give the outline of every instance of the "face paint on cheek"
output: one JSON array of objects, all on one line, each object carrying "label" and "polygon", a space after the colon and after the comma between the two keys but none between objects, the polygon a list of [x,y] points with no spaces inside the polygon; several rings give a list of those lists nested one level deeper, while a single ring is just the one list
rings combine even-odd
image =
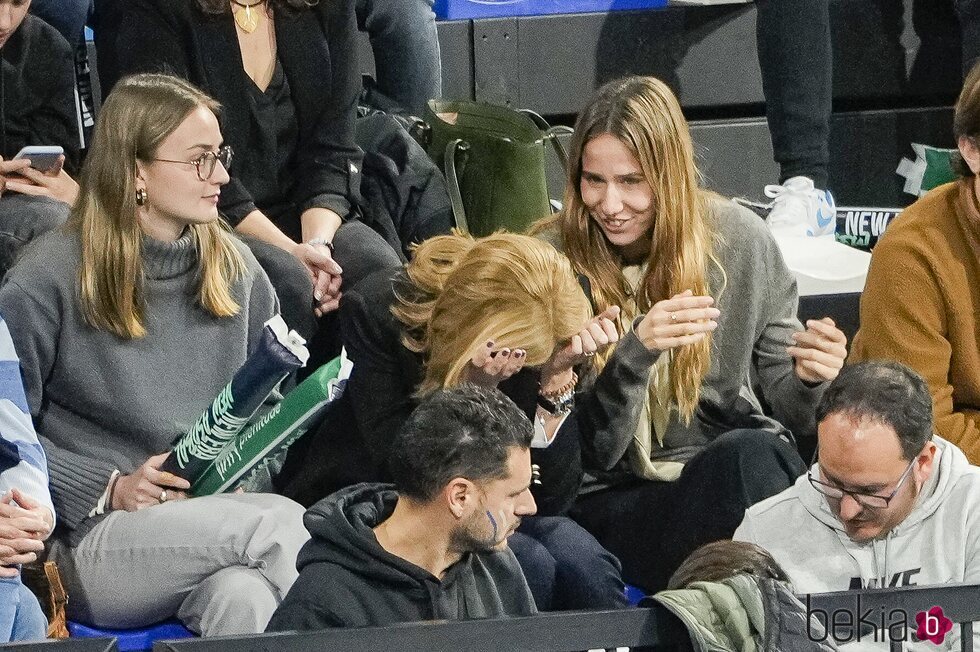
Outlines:
[{"label": "face paint on cheek", "polygon": [[492,542],[497,540],[498,529],[497,522],[489,510],[486,510],[485,513],[493,528],[493,532],[491,536]]}]

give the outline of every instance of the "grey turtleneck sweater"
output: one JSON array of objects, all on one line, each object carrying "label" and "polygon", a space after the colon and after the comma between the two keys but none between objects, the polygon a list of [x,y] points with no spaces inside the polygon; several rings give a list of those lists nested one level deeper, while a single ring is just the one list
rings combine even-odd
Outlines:
[{"label": "grey turtleneck sweater", "polygon": [[59,533],[74,547],[100,519],[88,516],[106,487],[114,468],[128,474],[151,456],[168,450],[173,440],[191,426],[244,361],[256,343],[264,322],[278,311],[277,300],[269,280],[247,248],[236,240],[248,271],[233,285],[233,294],[242,309],[235,317],[215,318],[197,305],[194,295],[198,258],[190,233],[171,243],[144,238],[143,249],[147,335],[141,339],[125,340],[87,325],[80,306],[78,283],[81,239],[74,230],[60,229],[34,242],[8,274],[0,291],[0,313],[8,324],[21,362],[30,411],[48,458],[52,495],[58,515]]}]

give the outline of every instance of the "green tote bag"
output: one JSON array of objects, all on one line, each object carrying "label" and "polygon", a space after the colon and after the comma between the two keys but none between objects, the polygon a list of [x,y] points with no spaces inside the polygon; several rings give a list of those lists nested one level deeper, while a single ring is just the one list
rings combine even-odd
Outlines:
[{"label": "green tote bag", "polygon": [[550,127],[544,119],[530,111],[517,111],[506,107],[470,101],[433,101],[427,104],[425,119],[430,128],[428,153],[445,173],[457,227],[477,237],[487,235],[499,229],[521,233],[537,220],[551,213],[545,166],[545,150],[548,143],[554,148],[564,169],[568,159],[557,136],[573,133],[569,127]]}]

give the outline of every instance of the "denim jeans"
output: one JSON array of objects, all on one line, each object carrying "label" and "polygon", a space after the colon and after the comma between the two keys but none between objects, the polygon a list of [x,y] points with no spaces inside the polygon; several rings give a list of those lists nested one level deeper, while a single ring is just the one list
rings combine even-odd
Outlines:
[{"label": "denim jeans", "polygon": [[0,644],[15,641],[25,641],[42,640],[46,638],[48,624],[39,604],[36,598],[17,576],[16,578],[0,578]]},{"label": "denim jeans", "polygon": [[509,545],[521,565],[539,611],[614,609],[627,606],[619,562],[615,556],[601,546],[593,536],[567,517],[535,516],[524,519],[519,529],[509,540]]},{"label": "denim jeans", "polygon": [[376,74],[380,91],[415,115],[421,115],[427,100],[441,97],[442,81],[440,51],[432,0],[356,0],[356,15],[359,29],[368,33],[375,60]]},{"label": "denim jeans", "polygon": [[93,9],[93,0],[33,0],[29,11],[57,29],[73,47],[77,45],[81,39],[84,27]]}]

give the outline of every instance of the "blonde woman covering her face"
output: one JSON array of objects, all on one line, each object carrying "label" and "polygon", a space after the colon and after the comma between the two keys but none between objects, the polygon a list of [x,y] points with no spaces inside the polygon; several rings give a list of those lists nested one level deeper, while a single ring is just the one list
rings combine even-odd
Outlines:
[{"label": "blonde woman covering her face", "polygon": [[[811,321],[805,329],[796,321],[796,286],[763,222],[733,203],[702,189],[687,125],[671,89],[654,78],[634,77],[612,82],[601,88],[578,118],[562,212],[537,224],[535,232],[568,255],[576,272],[588,278],[595,311],[620,307],[620,341],[597,358],[597,378],[576,404],[589,477],[573,514],[624,562],[624,578],[649,590],[661,589],[680,560],[702,543],[731,535],[746,505],[784,489],[803,468],[789,436],[813,434],[812,407],[844,362],[845,338],[830,320]],[[749,379],[756,377],[773,416],[767,415]],[[643,523],[637,528],[621,528],[623,520]]]},{"label": "blonde woman covering her face", "polygon": [[190,497],[187,481],[159,470],[173,440],[188,429],[254,349],[265,321],[278,311],[274,290],[251,253],[218,219],[217,201],[228,178],[217,103],[184,81],[161,75],[142,75],[123,80],[104,104],[81,177],[81,195],[68,224],[34,243],[0,288],[0,301],[21,359],[29,408],[48,458],[52,495],[60,521],[51,553],[61,568],[72,596],[69,617],[95,626],[121,628],[142,626],[175,616],[201,635],[260,632],[295,579],[295,556],[306,539],[301,506],[279,496],[255,494]]},{"label": "blonde woman covering her face", "polygon": [[355,365],[339,408],[314,437],[292,450],[280,480],[286,495],[308,504],[345,485],[387,479],[390,442],[420,400],[435,390],[471,383],[498,387],[534,421],[537,430],[531,456],[541,472],[533,491],[540,516],[527,518],[510,543],[524,569],[540,609],[617,607],[624,605],[618,562],[581,528],[561,514],[574,499],[582,475],[577,420],[547,411],[540,400],[542,393],[554,399],[565,388],[574,393],[575,377],[572,367],[619,339],[610,319],[591,317],[591,309],[568,261],[550,245],[527,236],[500,233],[476,240],[462,235],[439,236],[420,244],[407,268],[375,273],[345,296],[340,312],[346,348]]}]

